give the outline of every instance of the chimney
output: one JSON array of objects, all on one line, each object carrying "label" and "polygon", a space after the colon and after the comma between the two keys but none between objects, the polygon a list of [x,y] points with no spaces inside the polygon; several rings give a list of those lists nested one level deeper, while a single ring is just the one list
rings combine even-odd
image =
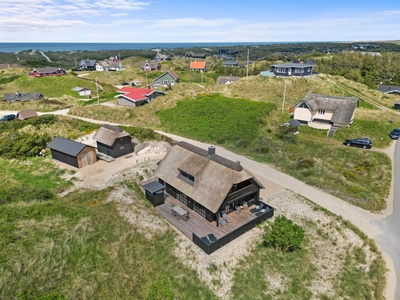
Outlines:
[{"label": "chimney", "polygon": [[240,161],[236,161],[236,163],[240,165],[242,163]]},{"label": "chimney", "polygon": [[215,147],[213,146],[209,146],[208,151],[207,157],[209,157],[214,154],[216,153]]}]

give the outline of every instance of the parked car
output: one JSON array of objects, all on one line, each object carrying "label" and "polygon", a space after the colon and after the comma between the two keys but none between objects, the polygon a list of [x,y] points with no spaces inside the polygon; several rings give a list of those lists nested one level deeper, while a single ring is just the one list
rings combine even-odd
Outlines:
[{"label": "parked car", "polygon": [[14,114],[7,114],[9,115],[4,115],[4,116],[0,118],[0,121],[10,121],[16,119],[16,115]]},{"label": "parked car", "polygon": [[389,136],[393,139],[398,140],[400,136],[400,128],[395,128],[390,132]]},{"label": "parked car", "polygon": [[368,138],[355,138],[357,139],[353,139],[345,140],[343,143],[344,145],[349,146],[359,147],[365,149],[369,149],[372,147],[372,143],[370,139]]}]

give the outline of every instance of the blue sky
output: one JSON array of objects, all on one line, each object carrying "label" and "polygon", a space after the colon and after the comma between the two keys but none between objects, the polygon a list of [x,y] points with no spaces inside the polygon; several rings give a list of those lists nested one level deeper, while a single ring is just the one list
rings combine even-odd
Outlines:
[{"label": "blue sky", "polygon": [[346,1],[342,0],[328,1],[305,0],[301,1],[271,1],[261,0],[245,1],[241,0],[215,1],[205,0],[201,1],[165,0],[148,1],[122,0],[0,0],[0,42],[125,42],[130,43],[155,42],[269,42],[312,41],[360,41],[383,40],[400,40],[400,0],[364,1]]}]

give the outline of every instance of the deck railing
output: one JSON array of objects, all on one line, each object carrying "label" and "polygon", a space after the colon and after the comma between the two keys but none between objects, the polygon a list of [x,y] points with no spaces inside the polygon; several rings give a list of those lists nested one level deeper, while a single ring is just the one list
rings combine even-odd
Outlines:
[{"label": "deck railing", "polygon": [[202,239],[195,234],[196,233],[192,233],[192,239],[195,244],[208,254],[210,254],[214,252],[232,241],[262,222],[270,218],[274,215],[274,208],[266,204],[265,203],[266,209],[265,207],[265,212],[261,214],[257,217],[248,222],[224,236],[219,239],[213,243],[207,244],[201,240]]}]

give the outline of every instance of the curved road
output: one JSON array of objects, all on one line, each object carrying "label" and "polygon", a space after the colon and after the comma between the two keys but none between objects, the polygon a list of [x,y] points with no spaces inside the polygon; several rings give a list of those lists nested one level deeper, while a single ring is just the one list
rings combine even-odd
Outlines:
[{"label": "curved road", "polygon": [[[400,299],[400,287],[398,282],[396,282],[396,274],[400,274],[400,199],[395,200],[394,196],[400,198],[400,185],[394,186],[395,178],[400,178],[400,147],[396,147],[397,143],[393,143],[389,148],[383,151],[391,158],[394,165],[393,170],[392,188],[388,201],[387,209],[380,214],[374,214],[355,206],[351,205],[344,201],[306,184],[290,176],[280,172],[264,163],[260,163],[246,157],[236,154],[221,147],[217,147],[216,152],[225,157],[234,161],[240,161],[242,165],[253,173],[256,177],[262,181],[268,181],[274,183],[301,195],[309,199],[317,204],[350,221],[364,232],[371,238],[376,240],[378,244],[381,248],[389,269],[387,289],[385,295],[387,299]],[[186,141],[202,148],[206,148],[210,145],[175,135],[158,131],[159,133],[179,141]],[[70,115],[69,116],[95,123],[107,123],[103,121],[81,118]],[[51,113],[55,114],[68,115],[68,109]],[[15,112],[0,111],[0,116],[6,114]],[[108,123],[116,126],[125,124],[116,124]]]}]

